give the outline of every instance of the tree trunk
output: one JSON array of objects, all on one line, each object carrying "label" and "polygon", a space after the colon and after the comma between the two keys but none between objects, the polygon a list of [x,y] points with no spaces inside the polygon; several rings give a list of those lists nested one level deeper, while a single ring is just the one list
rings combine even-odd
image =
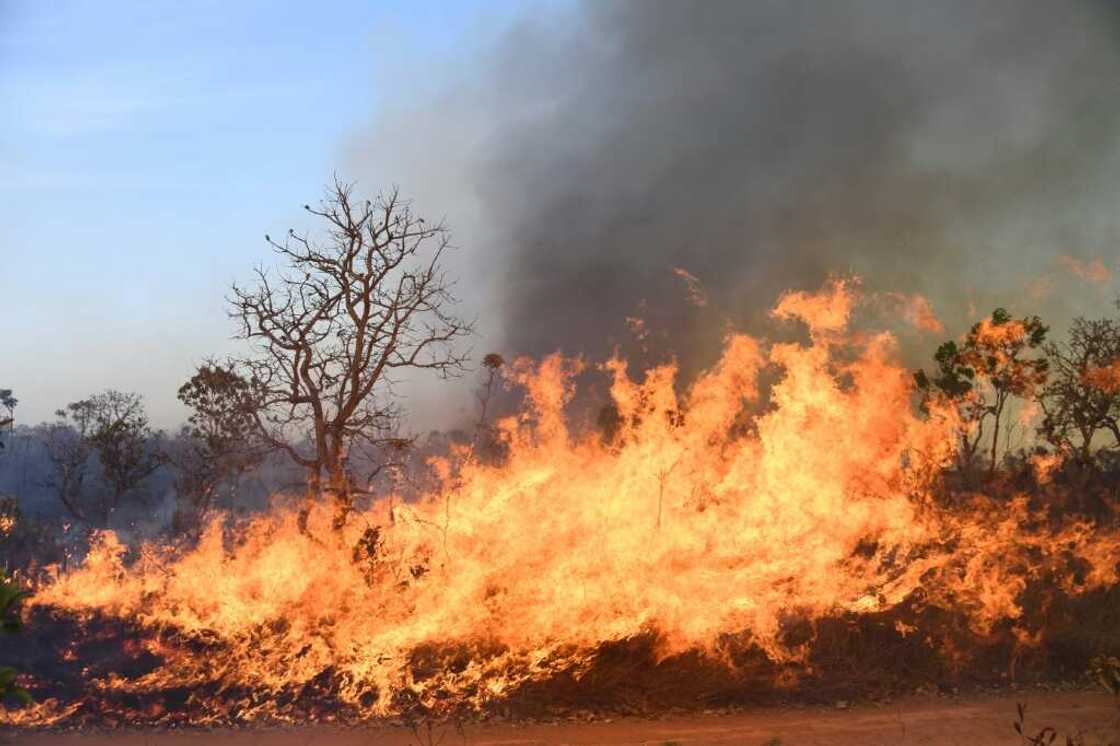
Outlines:
[{"label": "tree trunk", "polygon": [[321,470],[319,465],[308,467],[307,482],[307,489],[305,495],[305,503],[298,516],[298,525],[300,532],[306,534],[308,531],[308,522],[312,508],[317,501],[321,491],[321,478],[320,474]]},{"label": "tree trunk", "polygon": [[328,475],[328,490],[335,505],[335,514],[332,524],[333,529],[337,531],[344,527],[353,506],[353,497],[345,458],[337,455],[332,458],[327,467]]},{"label": "tree trunk", "polygon": [[1082,429],[1081,433],[1082,437],[1082,444],[1080,450],[1081,463],[1084,465],[1089,465],[1092,460],[1091,444],[1093,432],[1090,430]]},{"label": "tree trunk", "polygon": [[1001,398],[998,402],[994,413],[995,417],[992,441],[991,456],[991,461],[989,469],[989,479],[994,477],[997,467],[998,444],[1003,410],[1005,400]]}]

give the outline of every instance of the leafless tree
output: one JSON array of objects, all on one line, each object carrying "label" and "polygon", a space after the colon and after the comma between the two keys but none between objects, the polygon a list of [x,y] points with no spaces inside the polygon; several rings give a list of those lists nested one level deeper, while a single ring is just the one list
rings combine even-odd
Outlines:
[{"label": "leafless tree", "polygon": [[471,458],[480,457],[486,460],[493,460],[499,457],[501,449],[496,428],[489,423],[490,406],[497,388],[501,369],[505,364],[504,358],[499,353],[489,353],[482,358],[482,365],[485,371],[483,383],[476,392],[479,408],[479,414],[471,447]]},{"label": "leafless tree", "polygon": [[453,284],[440,268],[450,237],[443,224],[427,224],[395,190],[372,201],[353,198],[352,187],[336,180],[319,206],[304,208],[326,224],[321,240],[290,230],[283,242],[265,238],[287,266],[276,275],[260,267],[251,287],[234,286],[230,298],[231,316],[239,322],[239,336],[254,343],[256,354],[237,362],[252,387],[252,418],[261,436],[307,470],[309,500],[329,492],[336,504],[335,526],[342,527],[353,505],[352,482],[347,465],[350,448],[363,444],[376,447],[397,439],[400,412],[391,388],[402,374],[425,370],[445,376],[460,373],[466,360],[455,344],[471,331],[471,325],[454,314]]},{"label": "leafless tree", "polygon": [[1108,369],[1120,361],[1120,322],[1109,319],[1089,320],[1077,317],[1073,322],[1067,341],[1061,344],[1049,344],[1046,348],[1052,373],[1050,381],[1038,397],[1045,415],[1039,430],[1040,434],[1055,447],[1075,455],[1084,465],[1092,462],[1094,436],[1102,431],[1113,436],[1112,448],[1120,448],[1120,391],[1099,384],[1094,378],[1094,372]]}]

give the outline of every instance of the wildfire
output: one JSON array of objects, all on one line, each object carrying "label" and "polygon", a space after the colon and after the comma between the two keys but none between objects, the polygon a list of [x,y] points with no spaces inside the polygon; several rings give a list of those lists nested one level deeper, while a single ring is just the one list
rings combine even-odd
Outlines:
[{"label": "wildfire", "polygon": [[[175,688],[257,692],[231,718],[284,717],[284,693],[328,679],[330,695],[362,715],[393,714],[411,701],[481,708],[532,682],[567,672],[578,678],[604,644],[654,634],[663,659],[690,651],[721,661],[732,644],[758,650],[771,662],[808,666],[812,641],[788,635],[790,621],[879,614],[909,603],[952,610],[979,636],[1020,618],[1022,589],[1045,573],[1071,594],[1115,584],[1120,548],[1116,535],[1085,523],[1032,514],[1027,496],[1003,503],[976,494],[968,505],[949,512],[930,499],[936,477],[952,457],[958,420],[951,409],[915,412],[910,373],[897,362],[891,334],[851,334],[847,322],[858,298],[853,284],[837,280],[818,293],[788,293],[772,312],[778,323],[805,323],[810,341],[779,344],[732,333],[715,365],[680,392],[673,363],[633,375],[620,358],[603,364],[621,426],[611,438],[577,430],[565,415],[581,365],[558,355],[508,366],[508,380],[526,391],[525,411],[497,425],[509,455],[498,465],[452,455],[433,464],[442,486],[413,502],[388,494],[332,532],[330,507],[315,510],[304,533],[295,508],[280,505],[231,531],[217,518],[190,549],[145,545],[133,559],[113,533],[103,534],[79,569],[62,574],[35,595],[32,603],[76,614],[123,619],[145,631],[140,643],[160,664],[138,677],[104,676],[94,686],[126,693]],[[901,618],[889,624],[901,636],[927,634]]]},{"label": "wildfire", "polygon": [[1120,392],[1120,358],[1107,366],[1093,367],[1085,373],[1085,383],[1109,394]]}]

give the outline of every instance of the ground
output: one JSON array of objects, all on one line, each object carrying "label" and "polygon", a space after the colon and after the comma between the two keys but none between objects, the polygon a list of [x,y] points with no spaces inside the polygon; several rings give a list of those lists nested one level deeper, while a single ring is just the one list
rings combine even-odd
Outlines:
[{"label": "ground", "polygon": [[[693,746],[727,744],[750,746],[826,746],[918,746],[924,744],[978,746],[1022,744],[1012,727],[1019,701],[1027,705],[1026,730],[1031,735],[1049,724],[1061,734],[1054,743],[1064,745],[1066,734],[1083,736],[1085,745],[1120,744],[1120,711],[1113,696],[1087,692],[1065,693],[1031,692],[962,697],[918,697],[887,704],[830,707],[772,708],[725,713],[670,715],[660,719],[631,719],[529,724],[489,723],[467,725],[461,735],[450,728],[434,728],[432,744],[441,741],[446,746],[527,746],[533,744],[628,744]],[[373,746],[402,746],[418,744],[410,730],[400,727],[335,728],[316,726],[275,729],[171,731],[117,731],[102,733],[19,733],[10,740],[13,746]],[[420,745],[428,745],[427,735],[421,732]]]}]

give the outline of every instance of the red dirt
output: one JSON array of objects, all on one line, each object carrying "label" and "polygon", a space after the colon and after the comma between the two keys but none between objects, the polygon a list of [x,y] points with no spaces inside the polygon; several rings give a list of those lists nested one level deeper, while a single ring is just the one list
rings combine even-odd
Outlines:
[{"label": "red dirt", "polygon": [[[727,714],[676,715],[654,720],[625,718],[587,722],[518,725],[506,723],[471,724],[461,736],[450,729],[434,729],[435,741],[447,746],[523,746],[531,744],[628,744],[696,746],[722,744],[801,746],[817,745],[844,746],[947,744],[978,746],[1022,743],[1012,729],[1017,701],[1027,704],[1027,730],[1032,734],[1047,724],[1056,727],[1061,735],[1055,743],[1065,744],[1064,734],[1083,734],[1086,744],[1120,744],[1120,710],[1112,696],[1092,693],[1023,693],[962,698],[915,698],[888,705],[860,705],[849,708],[771,708]],[[105,733],[22,733],[11,743],[41,746],[365,746],[401,746],[418,743],[406,728],[385,726],[343,729],[314,726],[277,729],[170,731],[117,731]]]}]

